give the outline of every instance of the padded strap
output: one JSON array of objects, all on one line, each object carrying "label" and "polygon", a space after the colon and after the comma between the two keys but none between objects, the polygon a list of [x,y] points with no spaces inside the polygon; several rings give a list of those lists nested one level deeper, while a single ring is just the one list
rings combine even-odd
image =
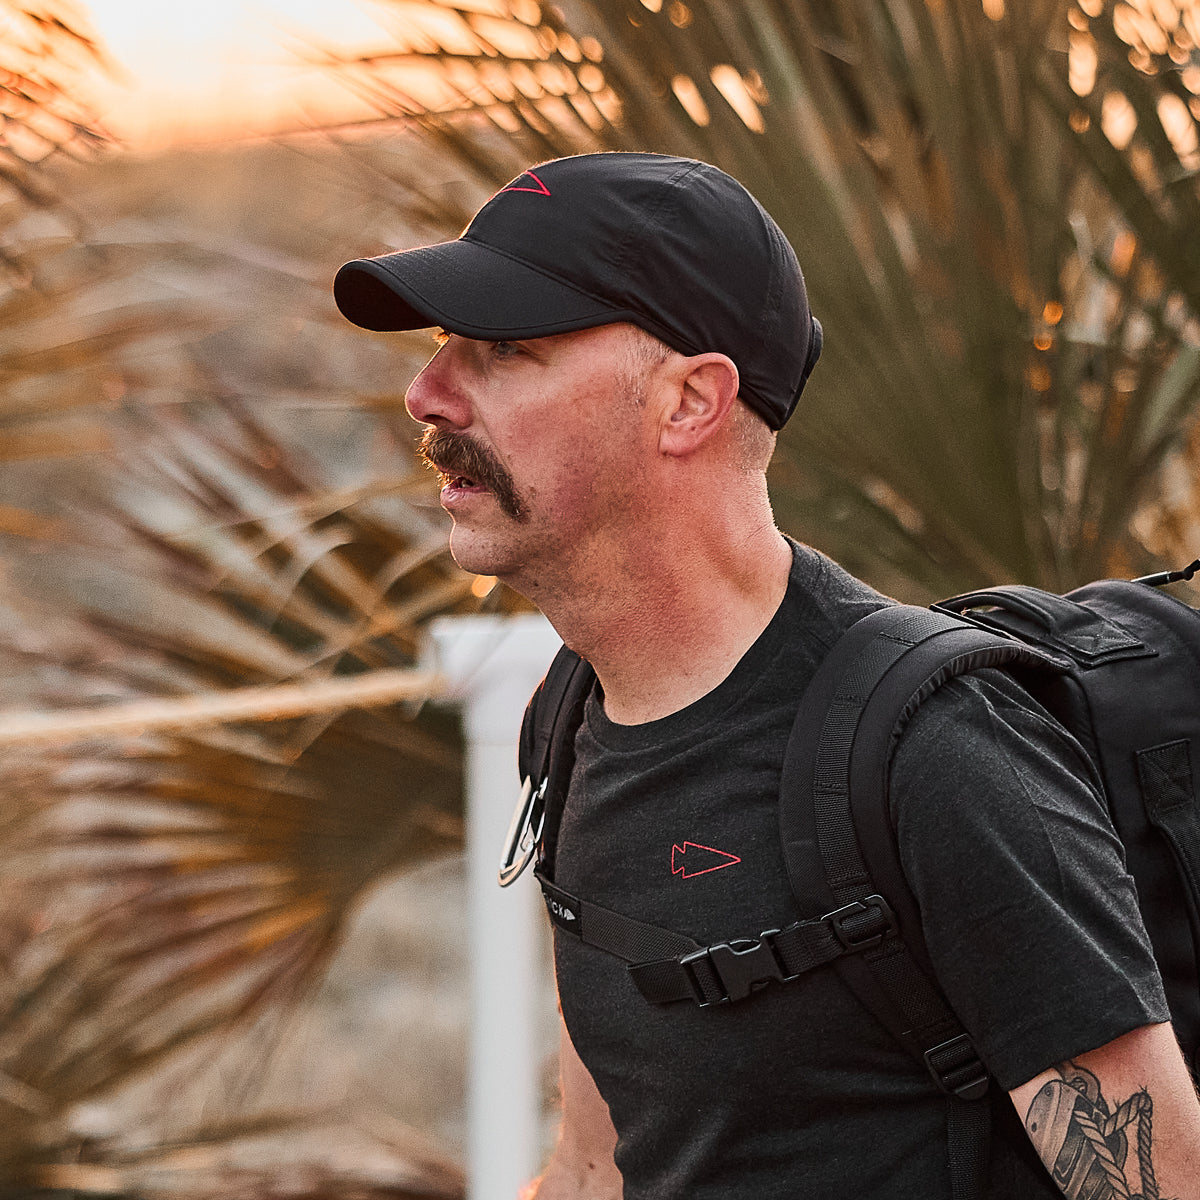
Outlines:
[{"label": "padded strap", "polygon": [[574,734],[582,719],[583,707],[595,676],[589,665],[576,654],[564,646],[559,649],[546,674],[524,711],[517,758],[523,784],[506,838],[498,876],[501,888],[514,884],[535,856],[541,861],[551,859],[574,758]]},{"label": "padded strap", "polygon": [[888,805],[888,782],[894,745],[917,706],[934,690],[955,675],[984,667],[1016,665],[1061,670],[1059,662],[1006,636],[976,628],[950,613],[891,605],[859,620],[827,655],[801,703],[785,757],[780,810],[781,830],[789,876],[802,905],[834,900],[843,904],[869,887],[885,896],[896,911],[899,936],[886,938],[877,949],[857,957],[837,960],[840,975],[865,1004],[922,1063],[947,1097],[948,1163],[955,1200],[976,1200],[983,1195],[989,1137],[988,1075],[966,1032],[937,987],[922,932],[919,911],[903,874]]},{"label": "padded strap", "polygon": [[547,878],[552,878],[554,849],[574,759],[575,734],[582,721],[583,708],[595,679],[591,665],[564,645],[555,656],[542,683],[527,707],[521,731],[519,765],[527,785],[532,788],[536,801],[528,817],[529,826],[540,830],[538,845],[539,864]]}]

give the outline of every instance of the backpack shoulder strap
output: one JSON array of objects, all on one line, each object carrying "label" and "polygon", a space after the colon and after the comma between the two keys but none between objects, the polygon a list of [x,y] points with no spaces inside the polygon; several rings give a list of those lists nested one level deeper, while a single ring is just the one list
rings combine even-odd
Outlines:
[{"label": "backpack shoulder strap", "polygon": [[950,1172],[955,1200],[972,1200],[983,1195],[990,1118],[987,1073],[963,1027],[938,988],[922,932],[919,911],[903,873],[888,807],[888,779],[895,742],[920,702],[954,675],[986,667],[1018,666],[1059,669],[1056,660],[1011,638],[977,628],[949,614],[896,604],[879,610],[856,622],[826,656],[801,701],[785,755],[781,781],[780,828],[789,880],[802,912],[876,901],[881,895],[894,914],[896,933],[868,952],[835,960],[845,983],[926,1069],[948,1098]]},{"label": "backpack shoulder strap", "polygon": [[499,874],[501,886],[512,884],[537,853],[548,875],[552,877],[553,853],[574,757],[574,736],[582,720],[583,709],[596,675],[587,662],[564,645],[560,648],[525,710],[519,742],[518,764],[523,786],[507,837]]}]

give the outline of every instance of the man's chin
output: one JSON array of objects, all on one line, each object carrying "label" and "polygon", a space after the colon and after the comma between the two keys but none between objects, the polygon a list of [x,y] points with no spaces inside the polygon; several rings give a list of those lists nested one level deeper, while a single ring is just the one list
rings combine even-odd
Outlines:
[{"label": "man's chin", "polygon": [[513,548],[505,545],[498,538],[477,532],[456,522],[451,531],[449,542],[451,555],[457,565],[464,570],[477,575],[490,575],[504,580],[513,570]]}]

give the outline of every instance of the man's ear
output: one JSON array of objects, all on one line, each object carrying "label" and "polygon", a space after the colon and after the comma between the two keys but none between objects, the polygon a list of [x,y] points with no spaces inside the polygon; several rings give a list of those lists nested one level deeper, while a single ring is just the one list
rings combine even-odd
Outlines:
[{"label": "man's ear", "polygon": [[671,378],[671,404],[664,410],[659,437],[659,448],[666,455],[681,457],[693,452],[706,442],[723,426],[738,395],[739,377],[737,368],[731,359],[721,353],[712,352],[680,359]]}]

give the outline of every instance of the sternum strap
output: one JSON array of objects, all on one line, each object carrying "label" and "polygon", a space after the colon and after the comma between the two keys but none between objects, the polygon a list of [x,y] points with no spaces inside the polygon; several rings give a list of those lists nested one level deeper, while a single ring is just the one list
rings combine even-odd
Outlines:
[{"label": "sternum strap", "polygon": [[872,949],[895,932],[894,916],[880,896],[866,896],[818,919],[797,922],[782,930],[766,930],[757,936],[704,946],[683,934],[655,926],[573,896],[538,874],[549,917],[558,928],[626,962],[632,980],[645,999],[658,1003],[689,999],[703,1007],[742,999],[770,981],[790,982],[807,972],[846,954]]}]

